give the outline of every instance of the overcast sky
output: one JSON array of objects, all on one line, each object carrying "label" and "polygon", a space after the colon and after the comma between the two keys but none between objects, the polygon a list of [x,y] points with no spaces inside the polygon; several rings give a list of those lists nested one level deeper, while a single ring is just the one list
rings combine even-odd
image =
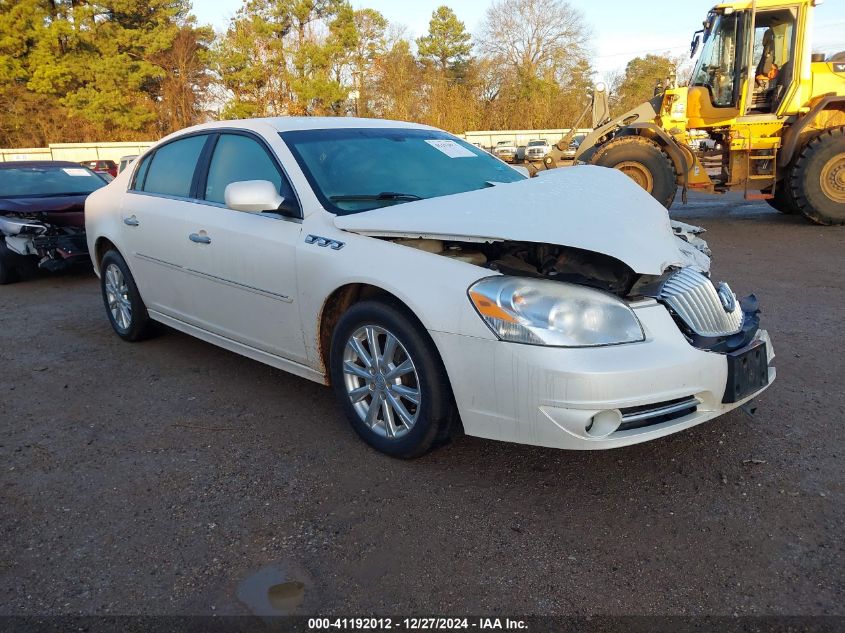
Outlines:
[{"label": "overcast sky", "polygon": [[[651,52],[658,53],[669,51],[673,54],[682,54],[687,51],[692,32],[699,28],[712,2],[639,0],[592,0],[588,2],[574,0],[570,3],[582,11],[593,30],[594,67],[601,73],[624,67],[631,58]],[[432,10],[443,3],[450,6],[471,32],[476,33],[490,0],[351,0],[355,8],[369,7],[380,11],[388,20],[405,25],[414,37],[426,33]],[[814,50],[830,53],[845,49],[845,0],[828,0],[816,10],[816,22],[814,30]],[[229,20],[242,4],[242,0],[194,0],[194,11],[202,23],[209,23],[219,30],[225,30]]]}]

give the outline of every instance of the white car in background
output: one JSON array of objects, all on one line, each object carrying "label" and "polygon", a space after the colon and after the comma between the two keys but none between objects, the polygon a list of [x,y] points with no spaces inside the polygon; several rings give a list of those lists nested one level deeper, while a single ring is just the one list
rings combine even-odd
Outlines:
[{"label": "white car in background", "polygon": [[120,157],[118,165],[118,174],[124,171],[137,157],[137,155],[128,155]]},{"label": "white car in background", "polygon": [[518,148],[513,141],[498,141],[493,150],[493,155],[506,162],[512,163],[516,156]]},{"label": "white car in background", "polygon": [[397,457],[419,456],[460,428],[474,436],[567,449],[604,449],[638,443],[684,429],[734,409],[759,394],[774,379],[769,338],[759,327],[754,298],[739,302],[726,284],[712,284],[702,241],[681,225],[674,232],[664,208],[619,171],[589,166],[547,171],[533,180],[453,135],[426,126],[369,119],[307,117],[233,121],[205,124],[168,136],[140,157],[111,184],[87,198],[87,236],[110,324],[121,338],[134,342],[148,335],[155,320],[242,355],[331,386],[356,432],[373,447]]},{"label": "white car in background", "polygon": [[525,159],[531,161],[542,161],[545,156],[549,154],[551,150],[551,147],[548,141],[544,139],[537,139],[529,141],[525,150]]}]

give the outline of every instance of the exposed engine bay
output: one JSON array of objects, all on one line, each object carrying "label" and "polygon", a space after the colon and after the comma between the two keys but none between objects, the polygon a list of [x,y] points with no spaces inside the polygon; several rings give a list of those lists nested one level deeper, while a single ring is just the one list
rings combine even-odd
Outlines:
[{"label": "exposed engine bay", "polygon": [[484,243],[473,243],[427,239],[398,239],[394,243],[416,248],[490,269],[508,275],[543,278],[579,284],[607,291],[624,297],[637,279],[637,275],[625,264],[611,257],[576,248],[540,243],[507,241]]},{"label": "exposed engine bay", "polygon": [[[397,244],[410,247],[466,262],[507,275],[542,278],[582,285],[606,291],[623,298],[633,298],[646,296],[637,289],[646,286],[656,278],[639,275],[624,263],[610,256],[573,247],[531,242],[501,241],[483,243],[414,238],[390,240]],[[705,248],[706,244],[702,239],[691,236]]]},{"label": "exposed engine bay", "polygon": [[[508,275],[535,277],[573,283],[607,291],[622,298],[643,294],[636,292],[635,285],[643,285],[643,276],[636,273],[625,263],[611,256],[580,248],[543,243],[503,240],[485,242],[422,238],[385,238],[397,244],[456,259]],[[698,267],[704,274],[708,270],[711,253],[706,241],[699,237],[706,230],[700,227],[676,221],[670,221],[672,232],[680,240],[688,244]]]},{"label": "exposed engine bay", "polygon": [[[739,300],[725,283],[714,284],[706,271],[695,267],[670,266],[660,275],[639,275],[624,263],[610,256],[577,248],[543,243],[510,241],[468,242],[423,238],[402,238],[390,240],[396,244],[410,247],[473,264],[505,275],[542,278],[581,285],[605,291],[629,301],[652,299],[664,304],[689,342],[696,347],[713,351],[726,352],[741,348],[749,342],[757,332],[759,322],[757,301],[754,295]],[[673,221],[673,233],[709,259],[710,250],[704,240],[698,237],[705,229]],[[700,300],[704,301],[692,315],[678,308]],[[707,312],[703,323],[711,328],[703,329],[696,319],[702,309]]]}]

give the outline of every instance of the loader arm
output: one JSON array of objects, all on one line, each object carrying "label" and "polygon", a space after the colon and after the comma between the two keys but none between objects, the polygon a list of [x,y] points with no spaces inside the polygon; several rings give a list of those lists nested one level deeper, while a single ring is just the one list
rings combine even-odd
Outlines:
[{"label": "loader arm", "polygon": [[663,96],[659,95],[620,115],[612,118],[589,133],[579,147],[575,155],[574,161],[589,162],[589,156],[594,150],[598,142],[606,136],[610,135],[618,129],[635,122],[655,122],[662,103]]}]

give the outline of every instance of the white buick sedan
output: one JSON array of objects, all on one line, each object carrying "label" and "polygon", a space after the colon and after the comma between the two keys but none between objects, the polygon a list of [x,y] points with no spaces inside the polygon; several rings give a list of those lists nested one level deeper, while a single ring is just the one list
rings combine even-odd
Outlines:
[{"label": "white buick sedan", "polygon": [[141,156],[109,185],[89,196],[86,206],[87,238],[111,326],[127,342],[145,338],[153,320],[304,378],[331,385],[354,429],[369,445],[396,457],[417,457],[459,430],[479,437],[568,449],[602,449],[634,444],[691,427],[744,404],[770,385],[775,376],[770,339],[760,327],[755,297],[738,300],[727,284],[710,281],[708,250],[692,226],[671,224],[663,207],[620,172],[589,165],[549,171],[533,179],[465,141],[431,127],[390,121],[341,118],[277,118],[205,124],[168,136]]}]

